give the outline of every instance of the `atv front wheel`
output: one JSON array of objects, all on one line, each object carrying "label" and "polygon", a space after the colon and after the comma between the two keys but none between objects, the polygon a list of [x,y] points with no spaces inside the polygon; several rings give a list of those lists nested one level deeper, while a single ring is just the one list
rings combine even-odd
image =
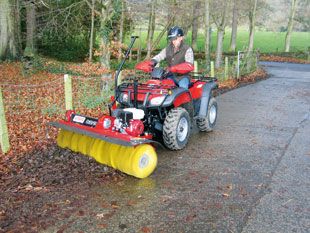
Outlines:
[{"label": "atv front wheel", "polygon": [[217,111],[218,109],[216,99],[213,97],[212,97],[209,102],[207,114],[207,116],[203,118],[198,118],[197,121],[197,126],[199,130],[205,132],[209,132],[213,130],[215,126],[217,118]]},{"label": "atv front wheel", "polygon": [[170,110],[165,120],[163,127],[163,139],[164,143],[169,149],[174,150],[180,150],[184,148],[188,142],[191,126],[191,122],[189,114],[184,108],[179,107],[174,109]]}]

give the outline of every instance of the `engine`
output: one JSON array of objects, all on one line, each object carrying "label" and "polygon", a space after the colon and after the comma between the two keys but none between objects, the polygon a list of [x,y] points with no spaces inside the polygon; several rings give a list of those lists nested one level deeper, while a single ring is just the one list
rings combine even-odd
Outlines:
[{"label": "engine", "polygon": [[118,109],[113,111],[114,121],[113,123],[112,130],[116,131],[133,136],[140,136],[144,131],[144,125],[142,121],[144,117],[144,111],[140,109],[132,108],[129,108],[125,109]]}]

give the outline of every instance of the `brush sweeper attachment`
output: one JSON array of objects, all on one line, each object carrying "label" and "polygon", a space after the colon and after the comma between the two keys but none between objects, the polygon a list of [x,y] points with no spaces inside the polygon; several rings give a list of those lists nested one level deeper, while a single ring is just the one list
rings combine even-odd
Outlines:
[{"label": "brush sweeper attachment", "polygon": [[[97,120],[93,118],[91,119],[85,116],[77,115],[72,111],[67,111],[68,119],[66,122],[65,120],[51,123],[55,127],[60,128],[57,139],[58,146],[93,157],[97,162],[107,165],[130,175],[140,178],[144,178],[150,175],[156,167],[157,163],[157,155],[152,145],[150,145],[151,141],[146,138],[137,137],[134,135],[138,135],[142,133],[143,129],[140,124],[133,120],[129,122],[130,126],[122,129],[127,130],[126,134],[119,131],[116,127],[117,122],[121,128],[121,118],[115,118],[106,116]],[[115,124],[112,128],[112,120]]]},{"label": "brush sweeper attachment", "polygon": [[[184,62],[166,70],[162,68],[156,67],[149,61],[145,61],[136,65],[136,69],[150,74],[150,79],[141,84],[136,77],[133,82],[124,82],[118,86],[117,80],[120,72],[136,38],[133,36],[128,50],[115,75],[115,94],[109,106],[109,114],[95,118],[81,115],[72,110],[66,112],[65,119],[50,123],[51,125],[60,129],[57,138],[57,144],[61,147],[93,157],[97,161],[138,178],[145,178],[153,172],[157,165],[157,155],[154,148],[154,144],[164,144],[169,150],[181,150],[187,145],[193,123],[201,131],[211,132],[215,126],[217,117],[217,103],[213,92],[218,86],[216,79],[207,77],[200,74],[189,74],[194,68],[192,64]],[[188,75],[190,83],[188,90],[178,86],[173,75]]]}]

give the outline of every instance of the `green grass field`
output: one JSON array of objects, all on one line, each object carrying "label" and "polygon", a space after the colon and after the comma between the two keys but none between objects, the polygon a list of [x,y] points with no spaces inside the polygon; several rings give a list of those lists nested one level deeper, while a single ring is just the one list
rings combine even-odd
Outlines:
[{"label": "green grass field", "polygon": [[[255,49],[259,49],[263,53],[269,53],[284,52],[285,36],[285,32],[274,32],[260,31],[256,31],[254,45]],[[291,39],[291,52],[297,52],[301,51],[303,52],[307,50],[310,46],[310,32],[293,32]],[[244,50],[247,46],[249,33],[246,29],[242,28],[243,29],[238,30],[237,39],[237,50]],[[198,35],[197,46],[198,47],[196,52],[204,52],[204,36],[202,33]],[[231,31],[227,30],[225,34],[224,43],[224,51],[228,53],[230,43]],[[216,46],[216,42],[217,32],[213,30],[211,42],[212,51],[215,51]],[[141,40],[142,42],[142,48],[146,48],[146,36],[147,32],[142,32]],[[165,47],[166,43],[166,36],[160,42],[159,48]],[[187,34],[186,39],[187,43],[191,45],[191,34]],[[157,30],[155,33],[155,39],[159,33]],[[138,32],[135,33],[138,35]]]}]

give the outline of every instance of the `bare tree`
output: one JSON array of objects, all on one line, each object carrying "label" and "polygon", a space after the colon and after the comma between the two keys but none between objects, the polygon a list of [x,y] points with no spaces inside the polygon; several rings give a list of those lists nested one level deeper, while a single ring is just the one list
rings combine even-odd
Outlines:
[{"label": "bare tree", "polygon": [[210,36],[210,28],[211,30],[210,23],[210,0],[205,0],[205,26],[204,30],[205,34],[205,57],[206,67],[209,67],[210,65],[210,41],[211,43]]},{"label": "bare tree", "polygon": [[285,52],[289,52],[290,50],[290,43],[291,35],[293,28],[294,18],[296,10],[297,0],[291,0],[291,6],[289,19],[288,24],[287,31],[285,39]]},{"label": "bare tree", "polygon": [[297,26],[299,30],[303,31],[308,32],[310,31],[310,7],[309,0],[298,0],[298,4],[297,11],[296,9],[294,20],[299,24],[294,24],[294,28]]},{"label": "bare tree", "polygon": [[94,35],[94,29],[95,13],[95,1],[97,0],[92,0],[91,7],[91,29],[90,33],[89,50],[89,62],[92,62],[93,58],[93,51]]},{"label": "bare tree", "polygon": [[191,44],[193,49],[196,50],[197,48],[197,43],[198,27],[198,23],[199,16],[198,18],[200,6],[200,1],[196,0],[193,5],[193,12],[192,29],[192,37]]},{"label": "bare tree", "polygon": [[148,31],[147,38],[147,53],[146,57],[147,59],[150,58],[152,50],[152,43],[154,35],[155,27],[155,16],[156,0],[153,0],[151,4],[151,9],[149,17]]},{"label": "bare tree", "polygon": [[176,18],[177,4],[177,0],[169,0],[168,3],[168,19],[167,21],[170,26],[167,29],[167,33],[168,31],[168,30],[171,25],[175,25]]},{"label": "bare tree", "polygon": [[119,28],[120,26],[119,33],[119,43],[118,60],[120,61],[122,57],[122,48],[121,46],[123,42],[124,33],[124,29],[125,13],[125,0],[121,0],[121,16],[120,23]]},{"label": "bare tree", "polygon": [[255,30],[256,18],[257,4],[258,0],[251,0],[251,6],[252,6],[249,12],[249,24],[250,22],[249,29],[249,35],[248,50],[248,54],[253,51],[254,43],[254,36]]},{"label": "bare tree", "polygon": [[212,16],[217,27],[217,39],[216,56],[215,67],[218,68],[219,68],[222,62],[223,46],[223,42],[225,31],[226,24],[227,20],[226,21],[228,7],[230,2],[228,1],[224,1],[220,2],[216,2],[217,6],[217,10],[212,13]]},{"label": "bare tree", "polygon": [[0,40],[0,60],[11,59],[15,59],[17,56],[17,49],[15,37],[14,22],[14,20],[12,12],[12,7],[10,3],[12,1],[8,0],[0,0],[0,7],[1,11],[0,22],[0,35],[1,33]]},{"label": "bare tree", "polygon": [[141,59],[142,45],[141,32],[141,28],[139,28],[139,32],[138,36],[139,34],[138,44],[137,59],[137,61],[140,61]]},{"label": "bare tree", "polygon": [[[92,14],[101,16],[100,17],[100,39],[101,59],[100,57],[101,66],[105,68],[110,69],[110,49],[111,35],[112,31],[109,26],[111,26],[111,20],[115,13],[114,5],[112,0],[95,0],[95,2],[92,1],[91,3],[87,0],[83,0],[89,6],[92,11]],[[96,2],[100,4],[97,4],[100,6],[100,10],[95,9],[95,8]],[[93,32],[94,34],[94,29]],[[91,45],[90,48],[91,50]]]},{"label": "bare tree", "polygon": [[14,0],[15,7],[13,9],[14,20],[14,24],[15,32],[14,31],[15,37],[15,41],[17,52],[17,54],[21,54],[22,52],[22,41],[21,24],[21,11],[20,0]]},{"label": "bare tree", "polygon": [[236,50],[237,31],[238,27],[238,0],[233,0],[233,12],[232,25],[231,36],[230,47],[230,51],[235,52]]},{"label": "bare tree", "polygon": [[113,16],[115,12],[115,9],[113,9],[113,1],[111,0],[102,0],[101,3],[101,14],[100,21],[101,41],[100,45],[101,49],[101,66],[110,69],[110,50],[111,32],[110,28],[107,25]]},{"label": "bare tree", "polygon": [[149,56],[150,57],[152,51],[157,47],[160,42],[162,38],[169,29],[173,24],[174,20],[175,21],[177,9],[176,4],[176,0],[169,0],[168,2],[167,0],[167,5],[165,5],[165,9],[168,13],[168,14],[163,11],[164,10],[158,11],[160,9],[156,9],[156,14],[163,16],[155,19],[159,19],[157,23],[156,21],[156,25],[158,25],[162,26],[162,28],[160,32],[154,40],[152,40],[152,43],[150,47],[151,49]]},{"label": "bare tree", "polygon": [[168,21],[162,30],[156,38],[152,45],[152,50],[157,47],[157,46],[159,43],[161,39],[167,31],[172,26],[173,18],[170,18],[171,21]]},{"label": "bare tree", "polygon": [[24,51],[24,55],[27,56],[32,56],[36,51],[36,44],[35,40],[36,36],[36,7],[34,2],[32,1],[27,1],[25,2],[26,12],[26,46]]}]

